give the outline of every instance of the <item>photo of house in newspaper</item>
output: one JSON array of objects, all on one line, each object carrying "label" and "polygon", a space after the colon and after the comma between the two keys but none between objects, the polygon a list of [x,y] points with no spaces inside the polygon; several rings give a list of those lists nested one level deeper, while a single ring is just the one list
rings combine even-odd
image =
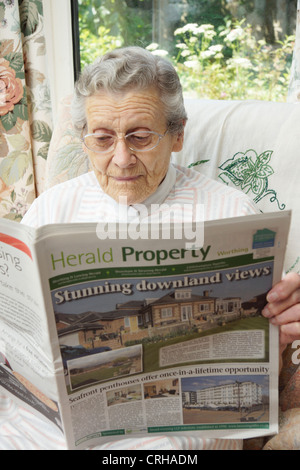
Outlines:
[{"label": "photo of house in newspaper", "polygon": [[[54,290],[52,294],[54,308],[56,313],[56,323],[67,384],[70,392],[80,388],[130,375],[148,372],[162,368],[204,361],[245,359],[250,360],[268,360],[268,323],[261,315],[261,311],[266,301],[266,294],[271,286],[272,278],[272,260],[247,267],[248,276],[241,276],[236,268],[200,274],[150,278],[129,278],[118,280],[101,280]],[[223,341],[224,328],[235,331]]]}]

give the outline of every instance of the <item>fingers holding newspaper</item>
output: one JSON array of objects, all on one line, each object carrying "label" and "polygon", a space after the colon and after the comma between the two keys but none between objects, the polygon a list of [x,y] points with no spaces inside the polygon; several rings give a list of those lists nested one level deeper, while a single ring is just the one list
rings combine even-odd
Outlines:
[{"label": "fingers holding newspaper", "polygon": [[267,299],[268,303],[262,312],[263,316],[269,318],[271,323],[280,327],[280,347],[282,351],[286,345],[300,338],[300,275],[296,273],[289,273],[268,292]]}]

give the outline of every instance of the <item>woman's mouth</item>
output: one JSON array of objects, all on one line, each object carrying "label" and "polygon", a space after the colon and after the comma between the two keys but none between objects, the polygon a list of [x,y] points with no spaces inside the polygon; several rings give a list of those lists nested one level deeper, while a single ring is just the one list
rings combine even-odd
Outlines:
[{"label": "woman's mouth", "polygon": [[140,175],[135,175],[133,176],[111,176],[115,181],[120,182],[133,182],[139,179]]}]

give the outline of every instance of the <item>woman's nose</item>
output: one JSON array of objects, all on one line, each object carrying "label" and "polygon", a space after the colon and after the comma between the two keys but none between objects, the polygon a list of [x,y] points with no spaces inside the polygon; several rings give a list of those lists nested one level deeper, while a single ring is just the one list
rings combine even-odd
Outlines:
[{"label": "woman's nose", "polygon": [[136,163],[136,158],[132,150],[130,150],[127,144],[125,139],[119,139],[116,144],[116,146],[114,150],[113,162],[121,168],[125,168],[132,165]]}]

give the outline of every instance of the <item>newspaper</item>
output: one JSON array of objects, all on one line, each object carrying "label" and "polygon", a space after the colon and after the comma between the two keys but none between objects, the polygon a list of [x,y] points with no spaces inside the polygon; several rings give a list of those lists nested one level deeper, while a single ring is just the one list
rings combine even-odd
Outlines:
[{"label": "newspaper", "polygon": [[6,220],[0,220],[0,385],[9,393],[44,419],[52,421],[65,436],[68,448],[80,449],[116,439],[164,434],[227,438],[246,438],[277,433],[278,422],[278,329],[261,316],[268,290],[281,279],[291,213],[285,212],[255,215],[205,223],[204,242],[202,248],[186,249],[184,240],[98,239],[95,224],[68,224],[44,226],[37,230]]}]

